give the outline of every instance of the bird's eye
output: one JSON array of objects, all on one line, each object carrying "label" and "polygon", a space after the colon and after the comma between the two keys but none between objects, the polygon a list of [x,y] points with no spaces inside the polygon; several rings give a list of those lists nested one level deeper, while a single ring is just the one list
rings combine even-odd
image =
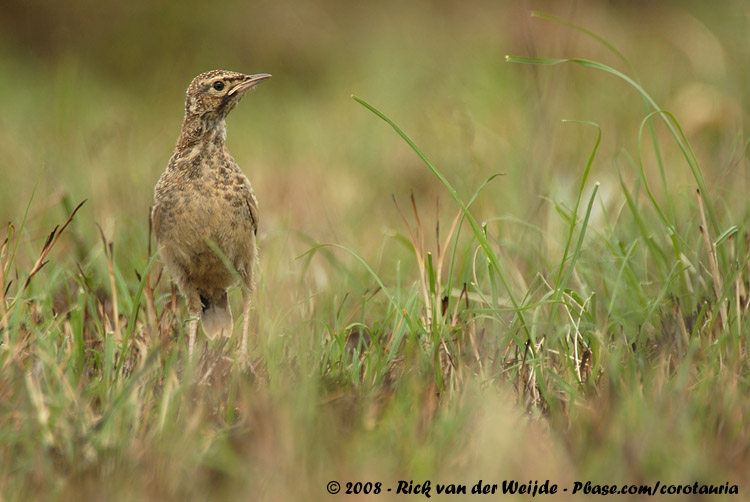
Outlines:
[{"label": "bird's eye", "polygon": [[213,84],[213,88],[218,91],[219,91],[223,90],[225,86],[224,82],[220,81],[218,81]]}]

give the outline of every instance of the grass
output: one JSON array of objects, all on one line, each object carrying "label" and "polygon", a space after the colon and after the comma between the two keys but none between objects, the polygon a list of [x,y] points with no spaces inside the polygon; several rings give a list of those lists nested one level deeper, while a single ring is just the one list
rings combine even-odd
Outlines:
[{"label": "grass", "polygon": [[[163,129],[179,125],[124,100],[95,98],[104,108],[84,107],[79,134],[66,129],[81,96],[71,90],[90,80],[96,98],[110,90],[82,69],[61,70],[55,120],[26,143],[20,128],[9,128],[0,146],[16,161],[61,158],[59,168],[49,164],[29,188],[24,212],[16,210],[21,195],[8,190],[2,210],[12,215],[0,244],[0,499],[108,499],[322,500],[327,482],[380,482],[395,489],[399,480],[459,483],[546,480],[571,488],[575,480],[603,484],[737,484],[744,495],[744,475],[750,469],[748,331],[750,241],[742,183],[722,187],[723,172],[704,170],[678,115],[663,109],[635,76],[591,59],[509,57],[508,71],[518,80],[534,70],[539,86],[566,86],[556,73],[565,68],[588,89],[625,82],[623,115],[605,121],[567,121],[563,135],[576,138],[570,151],[545,128],[522,121],[528,106],[508,105],[523,150],[542,145],[557,159],[546,173],[528,165],[514,145],[489,146],[508,125],[476,109],[472,133],[431,128],[409,119],[410,106],[372,105],[369,98],[304,105],[296,92],[289,95],[305,112],[272,117],[259,94],[251,96],[253,113],[269,118],[266,129],[233,116],[248,112],[244,105],[230,117],[229,144],[238,160],[247,159],[262,203],[261,264],[252,321],[251,372],[234,360],[237,338],[200,345],[201,357],[190,365],[186,356],[186,312],[149,242],[145,194],[161,168],[158,143],[174,141]],[[280,169],[272,174],[257,167],[270,158],[299,166],[311,158],[308,179]],[[746,163],[742,138],[715,146],[731,166]],[[331,124],[329,133],[309,125],[322,113],[351,118],[352,125]],[[625,52],[585,29],[581,33],[619,61]],[[372,204],[385,185],[393,193],[394,207]],[[48,178],[68,179],[68,192],[55,194]],[[142,130],[132,128],[128,114],[153,118]],[[91,179],[75,184],[70,174],[77,164]],[[35,106],[30,99],[12,113],[20,117]],[[464,133],[475,135],[464,151],[459,147]],[[98,130],[112,116],[120,117],[109,130]],[[427,97],[436,105],[450,99],[440,94]],[[612,148],[612,135],[631,147]],[[232,136],[260,139],[232,144]],[[329,145],[312,156],[309,145]],[[293,122],[295,136],[281,129]],[[92,201],[80,203],[90,187]],[[500,161],[497,148],[511,156]]]}]

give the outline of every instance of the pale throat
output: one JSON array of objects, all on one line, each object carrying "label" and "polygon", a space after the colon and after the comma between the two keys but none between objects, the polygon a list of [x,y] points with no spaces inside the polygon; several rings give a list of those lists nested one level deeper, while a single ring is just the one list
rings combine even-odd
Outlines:
[{"label": "pale throat", "polygon": [[209,144],[215,147],[224,147],[226,140],[226,123],[224,117],[205,117],[187,116],[184,121],[178,144],[185,146],[200,144]]}]

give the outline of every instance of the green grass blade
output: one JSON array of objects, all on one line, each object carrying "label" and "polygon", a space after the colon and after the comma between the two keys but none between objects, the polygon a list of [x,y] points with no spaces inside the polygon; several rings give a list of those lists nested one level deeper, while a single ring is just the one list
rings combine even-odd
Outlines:
[{"label": "green grass blade", "polygon": [[530,334],[519,303],[511,287],[510,282],[499,260],[490,245],[480,225],[469,211],[467,206],[447,179],[432,163],[416,144],[401,130],[399,126],[379,110],[362,99],[353,95],[352,98],[391,126],[422,160],[432,173],[437,177],[459,206],[465,215],[479,243],[502,282],[508,294],[509,299],[516,310],[521,327],[528,337]]},{"label": "green grass blade", "polygon": [[[609,73],[623,80],[636,90],[651,107],[653,111],[662,111],[655,101],[638,82],[625,74],[607,65],[595,61],[579,58],[536,58],[512,56],[508,55],[505,60],[512,63],[547,66],[571,63]],[[676,120],[670,114],[664,113],[662,117],[686,160],[695,180],[702,192],[706,194],[710,193],[707,188],[703,174],[693,150]],[[706,206],[712,225],[717,226],[717,219],[711,204],[707,204]],[[668,115],[672,120],[666,120]]]},{"label": "green grass blade", "polygon": [[[598,124],[587,121],[569,121],[576,124],[590,125],[597,128],[597,137],[593,148],[590,154],[581,180],[574,208],[570,217],[570,222],[568,235],[560,264],[556,285],[555,302],[559,301],[562,292],[565,288],[567,280],[563,280],[563,274],[568,258],[568,254],[575,230],[578,217],[578,211],[585,187],[596,153],[601,142],[602,132]],[[584,224],[587,222],[593,200],[592,198],[589,205]],[[574,264],[573,260],[568,267],[568,273],[566,277],[570,277],[570,272]],[[581,235],[584,235],[585,227],[581,229]],[[598,188],[598,183],[595,189],[595,193]],[[579,250],[580,248],[580,238],[579,240]]]}]

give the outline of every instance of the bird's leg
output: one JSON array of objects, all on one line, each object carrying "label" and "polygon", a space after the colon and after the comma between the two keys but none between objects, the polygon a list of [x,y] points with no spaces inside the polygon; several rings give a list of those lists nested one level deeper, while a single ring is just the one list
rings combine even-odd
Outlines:
[{"label": "bird's leg", "polygon": [[188,359],[192,362],[193,353],[195,342],[197,335],[200,313],[196,312],[190,314],[191,317],[189,322],[188,355]]},{"label": "bird's leg", "polygon": [[193,353],[198,331],[199,322],[203,306],[200,296],[197,291],[193,291],[188,294],[186,294],[187,306],[190,317],[188,325],[189,329],[188,334],[188,357],[189,361],[192,361]]},{"label": "bird's leg", "polygon": [[240,359],[243,365],[246,364],[249,356],[248,351],[248,335],[250,320],[250,315],[252,291],[248,288],[243,288],[243,326],[241,343],[240,348]]}]

